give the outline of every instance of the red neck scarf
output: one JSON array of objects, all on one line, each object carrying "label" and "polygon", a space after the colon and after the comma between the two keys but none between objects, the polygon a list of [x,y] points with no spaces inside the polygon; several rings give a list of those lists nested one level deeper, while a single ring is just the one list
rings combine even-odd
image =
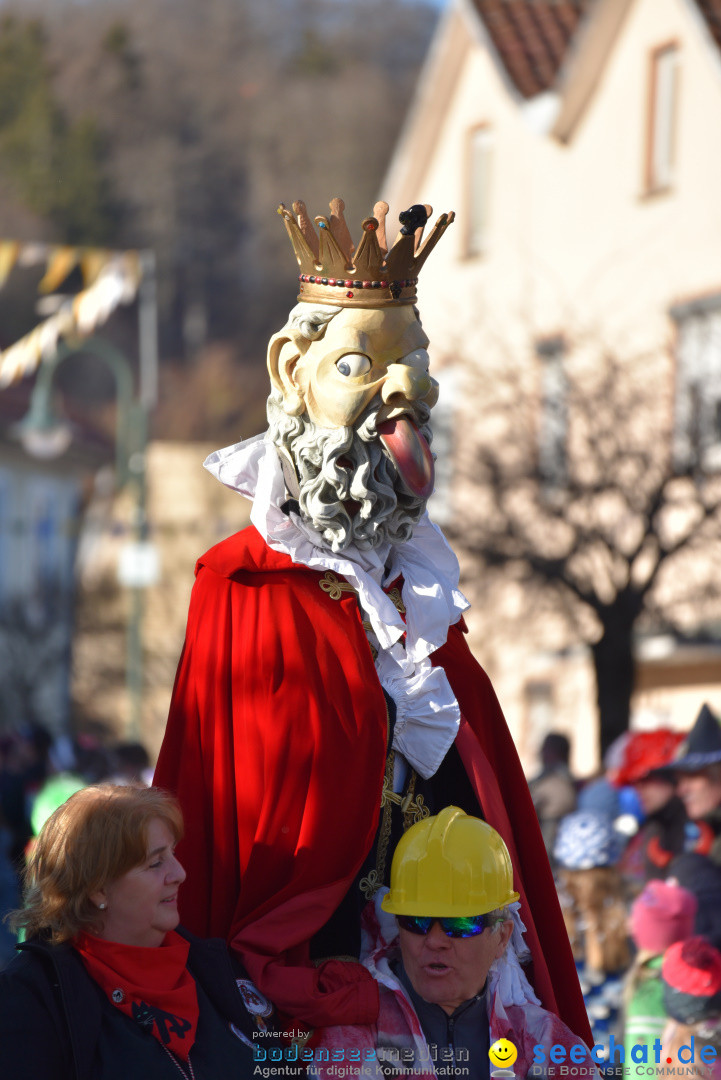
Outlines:
[{"label": "red neck scarf", "polygon": [[196,1036],[199,1010],[195,981],[186,966],[190,944],[174,931],[167,934],[160,947],[142,947],[119,944],[83,933],[79,934],[74,944],[88,973],[99,985],[116,1008],[147,1029],[167,1048],[186,1061]]}]

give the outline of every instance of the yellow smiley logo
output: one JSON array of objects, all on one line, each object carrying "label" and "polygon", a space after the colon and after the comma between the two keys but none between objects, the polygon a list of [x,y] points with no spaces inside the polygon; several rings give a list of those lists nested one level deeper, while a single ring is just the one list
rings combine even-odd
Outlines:
[{"label": "yellow smiley logo", "polygon": [[489,1050],[489,1058],[491,1063],[501,1068],[509,1068],[513,1066],[518,1056],[516,1046],[508,1039],[502,1038],[493,1043]]}]

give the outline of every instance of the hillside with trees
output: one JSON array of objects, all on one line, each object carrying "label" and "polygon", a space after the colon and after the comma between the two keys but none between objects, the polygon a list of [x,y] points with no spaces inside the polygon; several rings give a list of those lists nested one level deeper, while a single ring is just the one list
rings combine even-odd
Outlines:
[{"label": "hillside with trees", "polygon": [[[216,407],[177,392],[184,375],[203,396],[204,378],[195,369],[211,346],[217,375],[220,355],[227,357],[223,391],[236,373],[246,399],[265,394],[264,351],[269,334],[281,324],[294,299],[294,271],[287,239],[275,213],[278,202],[304,198],[313,214],[325,212],[330,196],[343,195],[352,228],[371,210],[435,22],[434,8],[400,0],[368,0],[356,5],[335,0],[171,0],[13,0],[0,4],[0,235],[33,240],[154,249],[158,260],[161,354],[169,391],[156,423],[156,435],[221,438],[238,423],[237,406],[226,419]],[[0,295],[0,348],[19,330],[17,297]]]}]

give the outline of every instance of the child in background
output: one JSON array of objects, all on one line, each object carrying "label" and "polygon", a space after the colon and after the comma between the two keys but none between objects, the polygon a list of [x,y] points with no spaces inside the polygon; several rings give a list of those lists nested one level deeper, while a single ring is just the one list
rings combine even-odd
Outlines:
[{"label": "child in background", "polygon": [[625,1029],[624,1033],[625,1059],[631,1076],[647,1076],[647,1067],[633,1062],[630,1049],[636,1045],[652,1045],[655,1039],[662,1037],[666,1023],[666,1012],[664,1004],[664,985],[661,978],[663,955],[670,946],[690,938],[693,933],[697,902],[694,895],[671,880],[667,881],[653,880],[648,883],[632,906],[630,918],[630,935],[638,950],[626,981]]},{"label": "child in background", "polygon": [[[665,954],[661,970],[664,990],[664,1004],[668,1019],[663,1033],[661,1061],[666,1063],[669,1070],[683,1071],[686,1077],[707,1080],[721,1078],[721,953],[704,938],[695,937],[673,944]],[[678,1055],[681,1049],[685,1052],[683,1061]]]},{"label": "child in background", "polygon": [[591,811],[577,811],[562,818],[556,840],[554,853],[559,866],[559,900],[576,960],[585,959],[586,971],[592,982],[598,985],[607,975],[626,970],[630,960],[626,928],[627,917],[623,885],[615,864],[620,854],[620,845],[614,833],[611,819],[607,815]]}]

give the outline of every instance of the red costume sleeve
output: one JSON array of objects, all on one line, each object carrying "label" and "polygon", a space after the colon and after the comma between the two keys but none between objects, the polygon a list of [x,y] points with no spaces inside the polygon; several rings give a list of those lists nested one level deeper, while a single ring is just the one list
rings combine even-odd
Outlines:
[{"label": "red costume sleeve", "polygon": [[[353,593],[320,589],[321,574],[274,556],[253,529],[245,531],[206,555],[199,565],[190,606],[186,640],[177,675],[165,737],[154,781],[179,795],[187,832],[177,852],[188,873],[180,903],[182,920],[195,934],[226,936],[261,989],[293,1017],[319,1026],[344,1015],[369,1023],[378,1013],[377,987],[362,966],[333,960],[316,969],[308,964],[308,942],[337,908],[371,847],[377,825],[387,739],[387,711]],[[240,563],[248,568],[224,573]]]}]

